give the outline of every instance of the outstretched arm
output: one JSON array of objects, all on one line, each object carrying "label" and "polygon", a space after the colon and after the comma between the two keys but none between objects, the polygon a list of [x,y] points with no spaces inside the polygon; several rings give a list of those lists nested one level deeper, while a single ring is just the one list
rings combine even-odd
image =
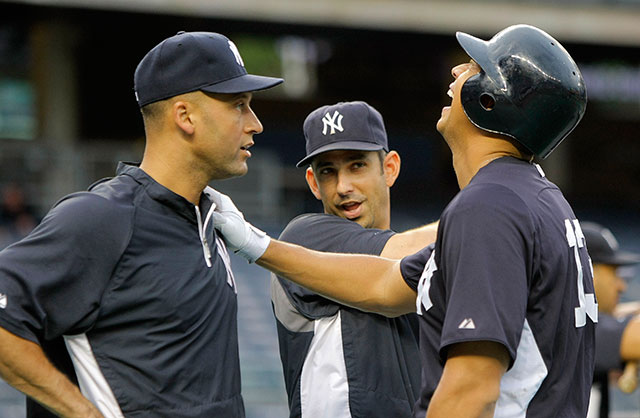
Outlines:
[{"label": "outstretched arm", "polygon": [[380,255],[384,257],[395,259],[399,259],[415,253],[430,244],[436,241],[438,222],[434,222],[423,226],[393,235],[387,242]]},{"label": "outstretched arm", "polygon": [[65,375],[58,371],[48,360],[39,345],[15,335],[0,327],[0,376],[11,385],[39,402],[55,413],[63,417],[94,418],[103,416],[92,403],[83,396],[77,386],[70,382]]},{"label": "outstretched arm", "polygon": [[366,311],[374,312],[389,316],[396,316],[415,311],[416,293],[406,284],[400,272],[400,261],[366,255],[327,253],[310,250],[306,248],[272,239],[265,252],[255,263],[298,284],[337,302]]},{"label": "outstretched arm", "polygon": [[269,238],[266,234],[247,223],[228,196],[216,192],[211,194],[217,207],[212,217],[215,228],[221,233],[228,247],[251,262],[255,262],[261,266],[273,272],[332,300],[366,311],[375,312],[388,316],[396,316],[415,311],[416,293],[405,283],[400,271],[400,261],[366,255],[324,253]]}]

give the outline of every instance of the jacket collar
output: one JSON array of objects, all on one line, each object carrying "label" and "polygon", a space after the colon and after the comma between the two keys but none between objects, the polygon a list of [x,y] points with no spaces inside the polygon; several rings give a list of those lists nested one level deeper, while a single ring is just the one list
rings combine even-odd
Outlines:
[{"label": "jacket collar", "polygon": [[[156,181],[139,167],[139,163],[123,162],[119,162],[116,171],[116,175],[125,175],[131,177],[137,182],[143,186],[150,198],[166,206],[195,223],[197,222],[195,211],[195,206],[185,198],[175,193]],[[212,202],[206,194],[202,192],[200,200],[200,210],[205,213],[210,209]]]}]

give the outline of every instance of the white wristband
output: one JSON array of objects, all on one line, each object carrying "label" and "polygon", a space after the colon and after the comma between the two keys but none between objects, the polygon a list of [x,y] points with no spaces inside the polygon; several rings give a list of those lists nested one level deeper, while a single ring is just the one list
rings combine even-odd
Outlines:
[{"label": "white wristband", "polygon": [[243,247],[238,249],[237,253],[247,259],[251,264],[262,256],[266,250],[270,242],[270,237],[263,231],[246,222],[249,229],[248,234],[247,241]]}]

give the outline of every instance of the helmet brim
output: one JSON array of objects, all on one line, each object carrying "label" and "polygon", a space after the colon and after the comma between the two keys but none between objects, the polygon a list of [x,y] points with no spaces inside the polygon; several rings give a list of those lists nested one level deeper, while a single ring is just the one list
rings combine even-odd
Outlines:
[{"label": "helmet brim", "polygon": [[473,59],[490,78],[496,82],[499,78],[499,74],[495,73],[495,65],[491,65],[490,50],[489,45],[491,41],[485,41],[463,32],[457,32],[456,37],[459,43],[469,57]]}]

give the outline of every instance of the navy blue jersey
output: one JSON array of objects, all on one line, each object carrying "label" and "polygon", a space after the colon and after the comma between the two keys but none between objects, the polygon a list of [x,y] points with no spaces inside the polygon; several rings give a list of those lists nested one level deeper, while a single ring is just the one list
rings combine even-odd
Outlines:
[{"label": "navy blue jersey", "polygon": [[[391,318],[350,308],[327,299],[284,279],[273,277],[272,282],[272,300],[277,322],[280,351],[290,409],[290,417],[370,418],[409,417],[414,403],[419,393],[420,373],[418,362],[417,327],[414,315]],[[393,232],[388,230],[366,229],[354,222],[336,216],[323,214],[306,214],[293,219],[279,238],[316,250],[347,253],[380,254]]]},{"label": "navy blue jersey", "polygon": [[423,371],[421,397],[414,410],[415,417],[423,418],[441,375],[449,346],[458,343],[472,341],[494,341],[506,346],[512,362],[501,381],[500,395],[495,412],[495,417],[585,417],[587,410],[594,363],[594,324],[597,320],[597,305],[595,301],[590,261],[578,221],[559,189],[545,178],[539,166],[508,157],[495,160],[480,170],[466,187],[458,193],[442,214],[434,252],[426,249],[403,259],[401,267],[403,276],[409,285],[417,291],[417,311],[420,316],[420,346]]},{"label": "navy blue jersey", "polygon": [[[91,191],[73,194],[60,201],[28,237],[0,253],[0,290],[6,302],[0,311],[0,327],[31,341],[58,341],[62,337],[71,356],[82,392],[108,417],[127,417],[168,416],[180,418],[209,416],[243,417],[244,409],[241,396],[237,335],[237,296],[226,249],[205,215],[213,206],[204,194],[198,207],[160,185],[136,166],[121,166],[117,177],[94,186]],[[56,354],[45,346],[48,355]]]}]

